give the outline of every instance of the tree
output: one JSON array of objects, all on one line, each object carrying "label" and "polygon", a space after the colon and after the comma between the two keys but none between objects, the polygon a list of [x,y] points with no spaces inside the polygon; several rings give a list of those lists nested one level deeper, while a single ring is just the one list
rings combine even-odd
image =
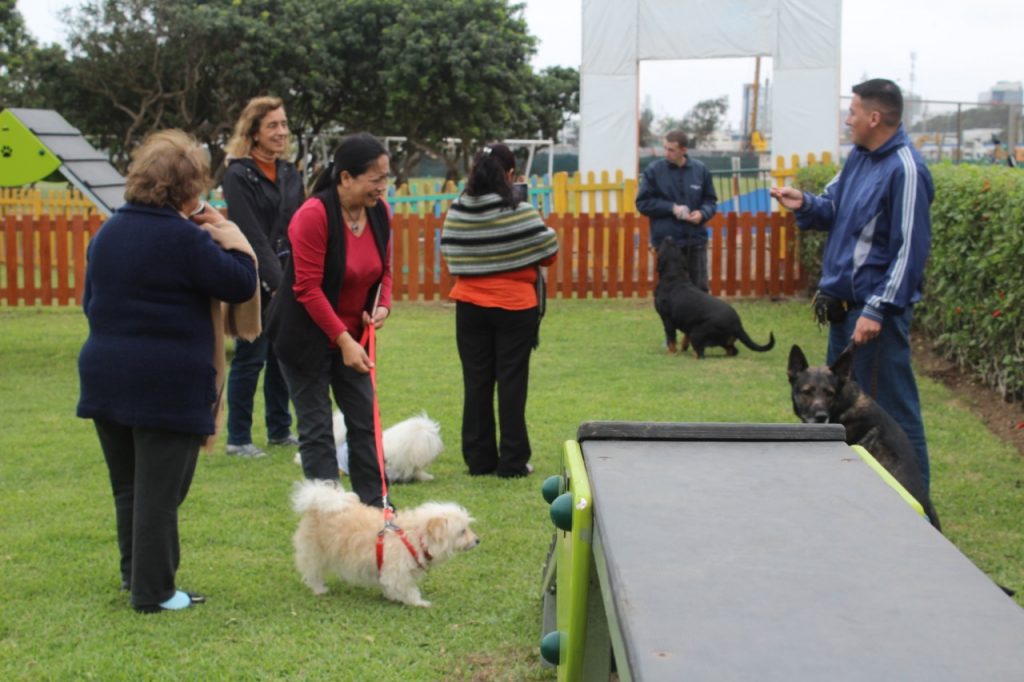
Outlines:
[{"label": "tree", "polygon": [[380,134],[396,130],[386,119],[387,96],[384,81],[389,65],[382,58],[385,29],[396,22],[402,5],[400,0],[294,0],[285,3],[279,24],[286,35],[287,48],[282,52],[281,62],[275,66],[288,84],[286,104],[293,131],[300,138],[300,157],[311,148],[315,140],[331,136],[330,131],[368,130]]},{"label": "tree", "polygon": [[527,93],[527,105],[529,109],[529,116],[524,132],[529,136],[536,135],[545,139],[557,139],[560,133],[571,116],[579,112],[579,101],[580,79],[578,70],[571,67],[556,66],[547,68],[533,76],[534,83]]},{"label": "tree", "polygon": [[[528,88],[536,82],[528,63],[536,42],[528,33],[521,5],[511,5],[505,0],[421,0],[403,3],[394,24],[383,29],[383,49],[377,58],[384,71],[385,123],[397,133],[406,136],[410,147],[445,160],[450,176],[466,170],[471,149],[481,141],[508,137],[534,122],[527,99]],[[461,145],[451,145],[445,139],[453,137],[461,139]]]},{"label": "tree", "polygon": [[26,29],[23,17],[16,8],[16,0],[0,0],[0,106],[28,106],[24,99],[31,90],[31,84],[28,79],[28,67],[33,58],[33,54],[37,48],[36,43]]},{"label": "tree", "polygon": [[141,0],[89,0],[73,14],[73,27],[70,34],[71,56],[69,75],[90,97],[90,131],[104,136],[114,164],[124,170],[132,149],[151,130],[168,127],[181,127],[195,134],[201,132],[207,101],[198,97],[207,62],[215,55],[210,26],[202,20],[210,8],[181,1]]},{"label": "tree", "polygon": [[[1000,135],[1005,136],[1005,131],[1009,118],[1009,105],[980,106],[964,109],[959,114],[959,125],[961,129],[984,128],[1000,129]],[[958,126],[958,115],[955,111],[923,118],[908,129],[913,132],[957,131]]]},{"label": "tree", "polygon": [[222,170],[223,147],[243,106],[253,95],[284,94],[286,102],[300,76],[309,74],[308,37],[321,29],[315,22],[316,0],[211,0],[203,3],[190,0],[89,0],[66,17],[71,26],[71,51],[65,83],[79,94],[68,108],[74,122],[109,152],[115,165],[124,170],[133,147],[152,130],[169,127],[184,128],[208,146],[216,172]]},{"label": "tree", "polygon": [[687,113],[682,122],[682,128],[687,134],[689,138],[689,147],[696,148],[702,146],[720,126],[728,109],[728,97],[724,95],[716,99],[701,100]]},{"label": "tree", "polygon": [[[39,101],[59,110],[123,170],[134,147],[152,130],[169,127],[186,129],[209,147],[215,168],[221,167],[223,146],[243,105],[254,95],[282,96],[298,143],[298,158],[307,160],[316,140],[329,141],[346,131],[367,130],[379,135],[400,135],[409,138],[402,164],[407,167],[423,154],[445,157],[452,172],[466,165],[466,152],[483,140],[541,134],[553,138],[572,112],[578,111],[579,81],[577,70],[558,67],[536,74],[527,66],[535,41],[527,32],[520,5],[503,0],[88,0],[62,17],[69,26],[70,51],[66,54],[58,47],[29,51],[25,81]],[[3,36],[25,34],[12,0],[0,0]],[[10,84],[6,75],[16,50],[8,47],[0,74],[0,87]],[[462,145],[449,145],[451,137],[463,139]],[[25,43],[6,39],[2,46]]]},{"label": "tree", "polygon": [[645,106],[641,111],[638,126],[638,145],[641,147],[650,147],[655,146],[658,142],[658,137],[653,128],[655,115],[653,111],[650,107]]}]

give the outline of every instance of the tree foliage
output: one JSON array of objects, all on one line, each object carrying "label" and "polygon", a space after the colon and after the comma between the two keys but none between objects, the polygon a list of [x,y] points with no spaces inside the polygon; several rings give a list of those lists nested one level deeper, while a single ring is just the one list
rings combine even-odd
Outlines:
[{"label": "tree foliage", "polygon": [[[510,5],[504,0],[420,0],[402,4],[395,22],[382,31],[383,48],[380,56],[385,66],[386,122],[406,136],[411,149],[442,156],[451,174],[466,169],[472,142],[526,133],[531,120],[527,96],[528,88],[535,82],[528,64],[535,40],[528,33],[518,5]],[[463,144],[451,145],[447,138],[458,138]]]},{"label": "tree foliage", "polygon": [[21,103],[32,94],[32,85],[30,75],[32,65],[38,50],[36,42],[26,30],[24,20],[16,6],[16,0],[0,0],[0,104],[9,103]]},{"label": "tree foliage", "polygon": [[[123,170],[133,148],[150,130],[183,127],[209,146],[217,166],[236,117],[249,97],[271,93],[284,99],[301,158],[319,150],[316,139],[330,145],[343,130],[360,130],[408,138],[406,162],[427,154],[444,158],[453,172],[466,168],[467,151],[483,140],[515,136],[556,136],[568,116],[578,110],[579,77],[575,69],[558,67],[534,74],[528,63],[536,41],[529,35],[520,5],[504,0],[121,0],[87,0],[64,18],[69,26],[70,50],[37,50],[10,0],[0,0],[0,38],[6,59],[0,70],[0,97],[22,107],[31,93],[34,105],[54,107],[107,151]],[[15,88],[15,66],[24,83]],[[448,138],[462,138],[463,145],[449,145]]]},{"label": "tree foliage", "polygon": [[[999,129],[1004,136],[1009,119],[1009,105],[990,105],[964,109],[959,115],[959,126],[963,129],[988,128]],[[955,111],[923,118],[910,127],[911,132],[948,131],[956,131],[958,126],[958,115]]]},{"label": "tree foliage", "polygon": [[641,109],[638,127],[638,143],[640,147],[652,147],[658,144],[658,136],[654,128],[655,120],[655,114],[652,108],[646,106]]},{"label": "tree foliage", "polygon": [[722,96],[716,99],[701,100],[687,113],[682,122],[682,127],[689,137],[689,145],[694,148],[701,147],[721,125],[728,110],[728,96]]},{"label": "tree foliage", "polygon": [[545,69],[535,76],[536,82],[528,95],[528,104],[532,118],[525,133],[530,134],[536,133],[543,138],[557,139],[560,133],[573,114],[579,114],[579,71],[571,67],[554,66]]}]

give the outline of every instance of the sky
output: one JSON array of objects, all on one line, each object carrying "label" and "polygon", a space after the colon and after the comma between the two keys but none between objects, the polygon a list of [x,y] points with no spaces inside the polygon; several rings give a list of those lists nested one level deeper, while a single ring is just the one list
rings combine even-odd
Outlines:
[{"label": "sky", "polygon": [[[1024,81],[1024,0],[846,0],[843,4],[841,42],[841,94],[848,94],[851,86],[867,77],[887,77],[909,89],[912,52],[916,54],[914,88],[924,99],[976,102],[979,94],[999,81]],[[731,104],[728,119],[736,123],[740,116],[742,85],[754,78],[754,58],[717,60],[642,62],[640,72],[641,103],[647,96],[657,116],[680,118],[698,101],[728,95]],[[530,32],[540,40],[533,64],[537,69],[557,65],[579,67],[581,51],[581,0],[525,0],[525,14]],[[74,0],[18,0],[17,5],[31,32],[40,42],[63,42],[64,29],[55,13]],[[762,61],[762,79],[770,74],[770,59]],[[692,28],[686,27],[680,33],[699,29],[699,19]]]}]

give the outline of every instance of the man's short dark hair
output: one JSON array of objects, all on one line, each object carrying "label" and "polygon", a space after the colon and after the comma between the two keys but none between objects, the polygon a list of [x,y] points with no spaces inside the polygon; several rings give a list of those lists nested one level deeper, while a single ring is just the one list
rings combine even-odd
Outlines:
[{"label": "man's short dark hair", "polygon": [[852,89],[853,93],[860,96],[862,102],[869,102],[872,108],[880,112],[882,123],[890,127],[897,127],[902,119],[903,107],[903,99],[900,87],[888,79],[871,79],[855,85]]},{"label": "man's short dark hair", "polygon": [[688,138],[685,132],[678,130],[672,130],[665,134],[664,138],[666,142],[674,142],[680,147],[688,147]]}]

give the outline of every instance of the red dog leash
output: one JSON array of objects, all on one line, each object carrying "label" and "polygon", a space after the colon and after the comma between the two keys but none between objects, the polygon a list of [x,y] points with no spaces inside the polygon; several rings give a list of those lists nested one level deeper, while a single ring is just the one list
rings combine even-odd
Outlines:
[{"label": "red dog leash", "polygon": [[432,558],[426,548],[422,547],[423,559],[422,563],[415,548],[402,529],[393,522],[394,512],[389,503],[382,434],[382,422],[380,414],[376,375],[376,347],[375,326],[371,323],[366,326],[360,344],[366,346],[371,365],[370,374],[373,393],[373,412],[375,443],[378,465],[381,477],[383,513],[384,517],[384,527],[378,534],[376,542],[376,560],[378,572],[382,569],[384,555],[384,535],[388,532],[395,532],[407,549],[420,569],[425,570],[424,562],[429,562]]},{"label": "red dog leash", "polygon": [[376,453],[381,480],[384,515],[386,525],[390,523],[393,516],[393,511],[389,504],[382,435],[382,428],[377,387],[376,370],[376,354],[375,327],[372,322],[365,327],[360,344],[366,346],[371,365],[370,374],[373,397],[373,416]]}]

